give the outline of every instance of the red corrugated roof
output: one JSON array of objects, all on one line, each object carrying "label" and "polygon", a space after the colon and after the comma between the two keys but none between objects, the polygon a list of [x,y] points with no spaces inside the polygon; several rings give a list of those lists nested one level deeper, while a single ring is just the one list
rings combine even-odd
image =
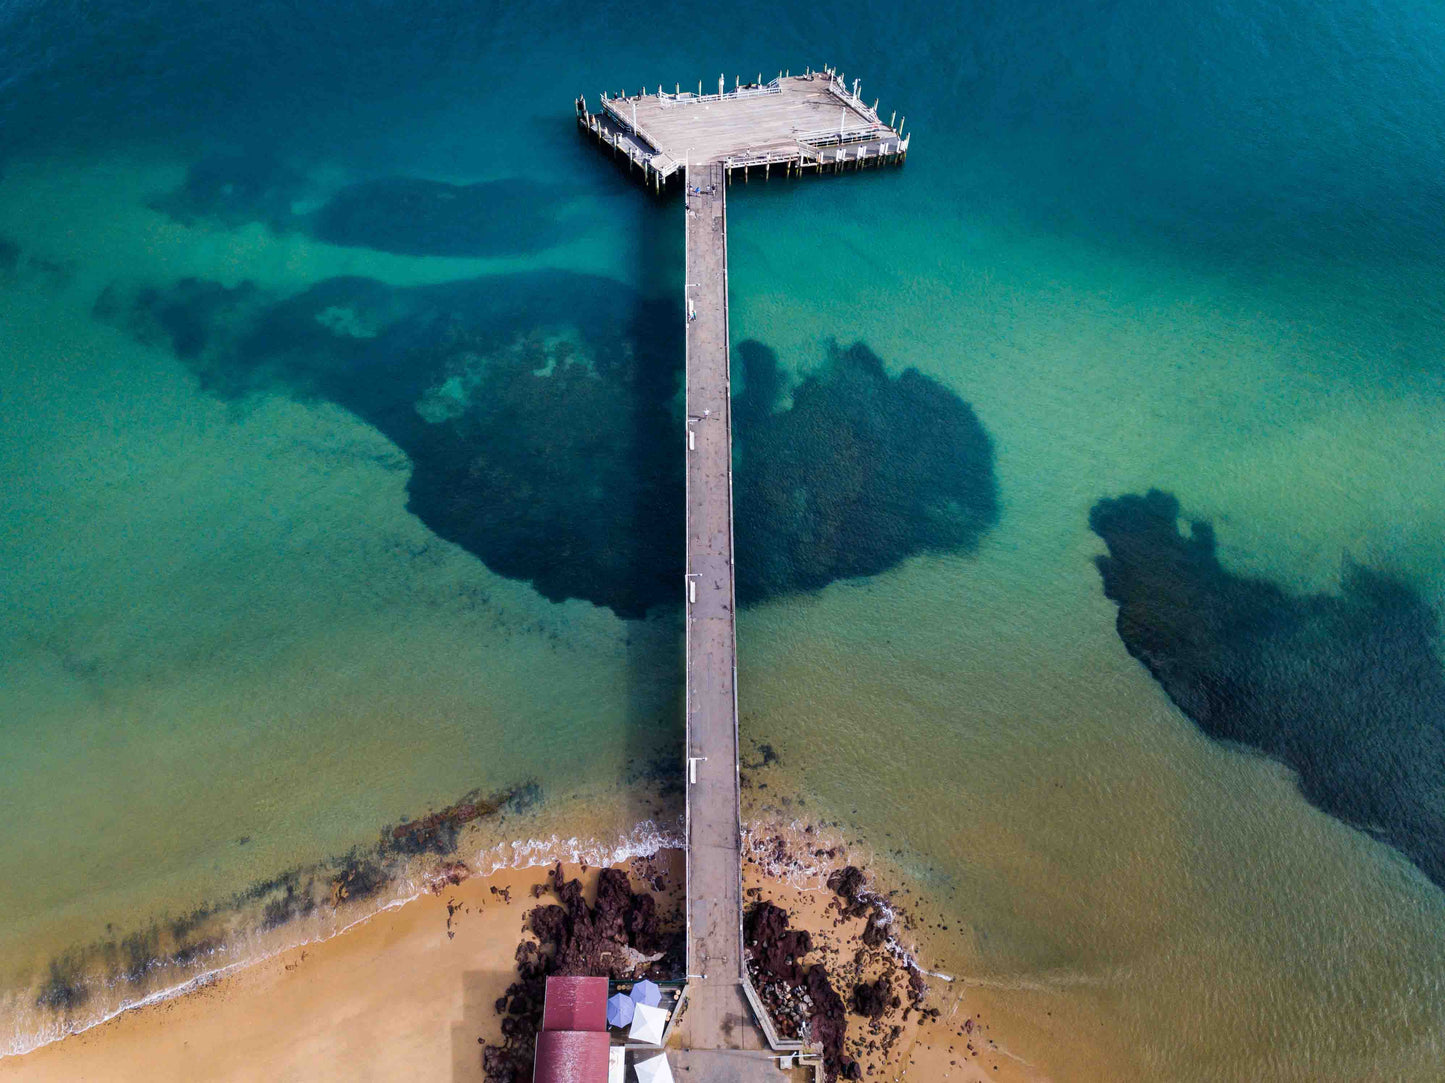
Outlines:
[{"label": "red corrugated roof", "polygon": [[[533,1082],[538,1083],[607,1083],[609,1067],[609,1037],[605,1031],[544,1030],[537,1034]],[[603,978],[604,992],[607,984]]]},{"label": "red corrugated roof", "polygon": [[553,977],[547,979],[542,1027],[543,1031],[607,1031],[606,1014],[606,1003],[608,996],[608,979],[604,977]]}]

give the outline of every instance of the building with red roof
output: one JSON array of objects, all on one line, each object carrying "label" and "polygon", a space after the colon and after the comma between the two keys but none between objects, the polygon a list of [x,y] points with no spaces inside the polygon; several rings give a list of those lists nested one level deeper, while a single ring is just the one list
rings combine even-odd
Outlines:
[{"label": "building with red roof", "polygon": [[604,977],[549,977],[546,984],[542,1028],[537,1034],[533,1083],[608,1083],[610,1041],[606,1020],[606,1003],[608,995],[608,979]]}]

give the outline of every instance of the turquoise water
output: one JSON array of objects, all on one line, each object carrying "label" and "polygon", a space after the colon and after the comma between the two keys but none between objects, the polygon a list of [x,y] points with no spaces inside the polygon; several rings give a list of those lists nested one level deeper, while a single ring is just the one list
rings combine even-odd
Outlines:
[{"label": "turquoise water", "polygon": [[[21,1049],[135,993],[112,989],[65,1008],[36,1007],[52,958],[374,841],[381,827],[480,791],[535,784],[542,810],[509,812],[489,841],[555,833],[612,840],[670,806],[644,800],[678,743],[678,613],[664,601],[672,480],[650,437],[671,423],[666,343],[645,354],[646,329],[668,327],[681,265],[679,207],[644,198],[572,131],[572,95],[831,62],[919,136],[904,169],[730,192],[732,328],[770,347],[793,387],[828,369],[829,343],[866,343],[893,377],[911,367],[969,408],[991,441],[991,463],[964,483],[996,486],[997,510],[973,543],[901,549],[883,572],[762,600],[739,620],[744,738],[772,743],[815,816],[836,819],[910,871],[951,925],[928,946],[1009,1055],[1056,1079],[1431,1078],[1445,1026],[1442,890],[1393,849],[1306,800],[1283,765],[1208,739],[1124,647],[1100,583],[1088,513],[1099,499],[1161,487],[1214,529],[1224,567],[1298,594],[1338,591],[1345,557],[1396,577],[1437,614],[1445,603],[1440,155],[1445,22],[1428,6],[1330,5],[980,5],[964,13],[868,4],[657,13],[649,42],[630,32],[627,7],[236,9],[215,5],[6,9],[0,125],[0,326],[4,342],[0,458],[11,481],[0,534],[0,737],[4,742],[0,970],[9,993],[0,1041]],[[465,231],[401,231],[389,203],[345,237],[319,209],[360,183],[398,176],[473,186]],[[859,482],[865,501],[888,498],[878,477]]]}]

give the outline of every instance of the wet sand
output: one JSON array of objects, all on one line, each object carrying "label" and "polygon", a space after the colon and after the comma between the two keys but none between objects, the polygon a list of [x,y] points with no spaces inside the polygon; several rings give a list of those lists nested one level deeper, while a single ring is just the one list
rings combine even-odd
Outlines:
[{"label": "wet sand", "polygon": [[498,1037],[494,1001],[511,979],[514,953],[533,884],[543,881],[547,869],[537,868],[478,877],[380,913],[336,937],[266,959],[174,999],[130,1011],[105,1024],[20,1057],[0,1060],[0,1078],[23,1080],[285,1080],[439,1078],[480,1079],[481,1039]]},{"label": "wet sand", "polygon": [[[494,1003],[514,977],[514,956],[526,913],[535,903],[531,887],[546,882],[547,867],[477,876],[379,914],[329,940],[288,951],[213,981],[189,994],[127,1012],[108,1023],[19,1057],[0,1060],[0,1079],[29,1081],[282,1080],[355,1080],[419,1078],[481,1081],[481,1044],[501,1037]],[[1033,1079],[1005,1056],[998,1059],[999,1070],[966,1052],[965,1040],[985,1051],[992,1037],[976,1022],[977,1033],[963,1037],[968,1002],[956,985],[932,981],[928,1005],[941,1009],[937,1023],[912,1015],[884,1057],[864,1055],[870,1078],[971,1081]],[[822,959],[832,971],[854,957],[863,922],[840,920],[833,892],[780,879],[753,859],[745,864],[745,887],[789,910],[795,927],[810,929],[820,947],[808,960]],[[671,883],[681,883],[682,854],[666,850],[653,861],[669,866]],[[593,885],[599,870],[570,865],[563,872]],[[867,1039],[869,1023],[852,1014],[848,1034]],[[838,982],[845,999],[852,985]]]}]

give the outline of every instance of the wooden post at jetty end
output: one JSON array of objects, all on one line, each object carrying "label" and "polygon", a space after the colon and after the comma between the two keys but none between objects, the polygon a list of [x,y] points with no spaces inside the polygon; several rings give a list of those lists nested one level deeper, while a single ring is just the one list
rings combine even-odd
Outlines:
[{"label": "wooden post at jetty end", "polygon": [[690,1078],[709,1083],[777,1082],[775,1056],[803,1050],[802,1042],[781,1038],[747,977],[742,934],[741,847],[732,495],[726,189],[734,174],[761,166],[766,181],[777,164],[787,176],[843,171],[850,159],[856,168],[903,163],[910,141],[859,99],[857,80],[851,88],[833,69],[808,70],[806,74],[750,83],[728,91],[720,74],[717,94],[682,92],[603,97],[601,113],[590,113],[584,96],[575,100],[579,130],[626,160],[630,171],[656,193],[683,187],[685,251],[686,549],[686,701],[687,981],[674,1064]]}]

